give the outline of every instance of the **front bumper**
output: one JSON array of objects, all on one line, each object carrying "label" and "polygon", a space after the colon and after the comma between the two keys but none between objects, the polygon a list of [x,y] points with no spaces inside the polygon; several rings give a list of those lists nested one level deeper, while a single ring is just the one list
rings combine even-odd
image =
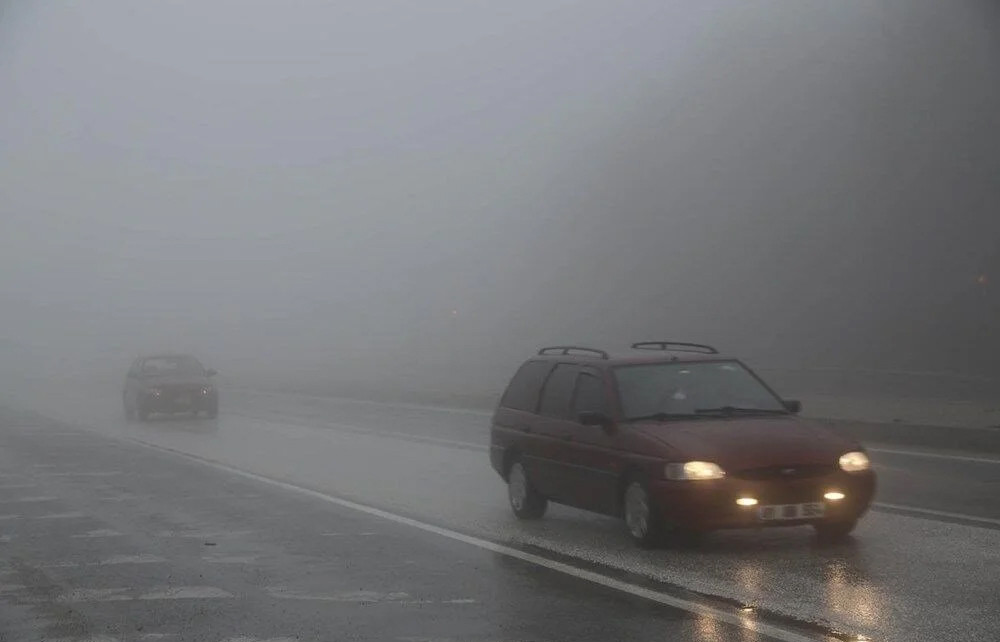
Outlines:
[{"label": "front bumper", "polygon": [[[650,487],[651,497],[658,513],[666,522],[697,530],[800,525],[825,522],[844,522],[857,519],[867,511],[873,499],[876,486],[876,475],[872,470],[861,473],[839,472],[811,479],[751,481],[734,478],[703,481],[656,481]],[[824,516],[820,518],[787,520],[760,520],[758,510],[760,506],[814,503],[825,505]],[[741,497],[751,497],[758,500],[758,505],[746,507],[737,505],[736,500]],[[824,499],[824,493],[837,490],[845,495],[844,499],[833,501]]]},{"label": "front bumper", "polygon": [[158,396],[151,393],[145,393],[141,399],[140,403],[143,410],[148,413],[164,413],[164,414],[196,411],[203,412],[209,412],[216,411],[218,407],[218,394],[214,390],[206,395],[200,388],[190,390],[162,390]]}]

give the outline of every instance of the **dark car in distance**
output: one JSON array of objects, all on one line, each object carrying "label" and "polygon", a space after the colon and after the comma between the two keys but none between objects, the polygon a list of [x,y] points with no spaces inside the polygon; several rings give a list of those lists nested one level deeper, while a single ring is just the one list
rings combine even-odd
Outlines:
[{"label": "dark car in distance", "polygon": [[123,395],[124,410],[127,419],[145,421],[154,413],[165,414],[187,413],[193,416],[203,413],[210,418],[217,418],[219,406],[219,394],[211,379],[216,374],[215,370],[206,368],[193,356],[181,354],[159,354],[136,358],[127,374]]},{"label": "dark car in distance", "polygon": [[492,421],[490,454],[492,466],[507,483],[509,502],[517,518],[540,519],[550,501],[623,518],[630,536],[640,545],[650,545],[668,536],[689,540],[714,529],[802,525],[811,524],[823,540],[846,538],[872,502],[877,479],[862,445],[798,416],[800,402],[783,400],[740,360],[723,357],[714,348],[700,344],[659,341],[632,344],[633,352],[616,358],[601,350],[568,346],[544,348],[520,367],[504,393]]}]

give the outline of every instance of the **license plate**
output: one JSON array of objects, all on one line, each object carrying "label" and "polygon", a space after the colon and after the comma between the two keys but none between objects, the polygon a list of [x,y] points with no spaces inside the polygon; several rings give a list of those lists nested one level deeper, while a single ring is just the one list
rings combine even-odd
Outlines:
[{"label": "license plate", "polygon": [[760,506],[758,510],[758,516],[760,520],[766,521],[794,520],[819,518],[823,516],[825,507],[823,503],[818,502],[814,503],[789,504],[781,505],[768,505]]},{"label": "license plate", "polygon": [[188,395],[181,395],[175,398],[175,404],[181,406],[186,406],[191,404],[191,397]]}]

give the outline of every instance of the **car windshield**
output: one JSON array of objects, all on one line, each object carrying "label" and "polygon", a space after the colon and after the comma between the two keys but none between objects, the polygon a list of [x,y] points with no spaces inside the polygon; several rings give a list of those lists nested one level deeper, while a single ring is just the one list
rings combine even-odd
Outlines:
[{"label": "car windshield", "polygon": [[628,419],[682,416],[709,416],[721,414],[786,412],[781,401],[741,364],[735,361],[708,361],[704,362],[662,363],[615,367],[615,373],[624,415]]},{"label": "car windshield", "polygon": [[169,374],[188,375],[202,375],[205,371],[203,367],[198,360],[192,357],[184,356],[167,356],[165,357],[157,357],[145,359],[142,364],[141,371],[143,375],[165,375]]}]

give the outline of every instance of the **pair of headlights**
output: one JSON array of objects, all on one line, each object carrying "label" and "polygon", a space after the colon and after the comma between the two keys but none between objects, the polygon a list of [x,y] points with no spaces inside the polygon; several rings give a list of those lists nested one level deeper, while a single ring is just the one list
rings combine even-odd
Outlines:
[{"label": "pair of headlights", "polygon": [[[214,390],[212,386],[203,386],[200,391],[202,395],[207,395],[211,394]],[[158,388],[154,388],[149,391],[152,396],[157,397],[161,396],[164,392]]]},{"label": "pair of headlights", "polygon": [[[720,479],[725,477],[725,471],[716,463],[701,461],[691,461],[683,463],[671,463],[666,465],[664,472],[666,478],[672,480],[705,480]],[[866,454],[860,451],[854,451],[843,454],[839,459],[839,465],[842,470],[848,472],[862,472],[870,469],[870,461]]]}]

